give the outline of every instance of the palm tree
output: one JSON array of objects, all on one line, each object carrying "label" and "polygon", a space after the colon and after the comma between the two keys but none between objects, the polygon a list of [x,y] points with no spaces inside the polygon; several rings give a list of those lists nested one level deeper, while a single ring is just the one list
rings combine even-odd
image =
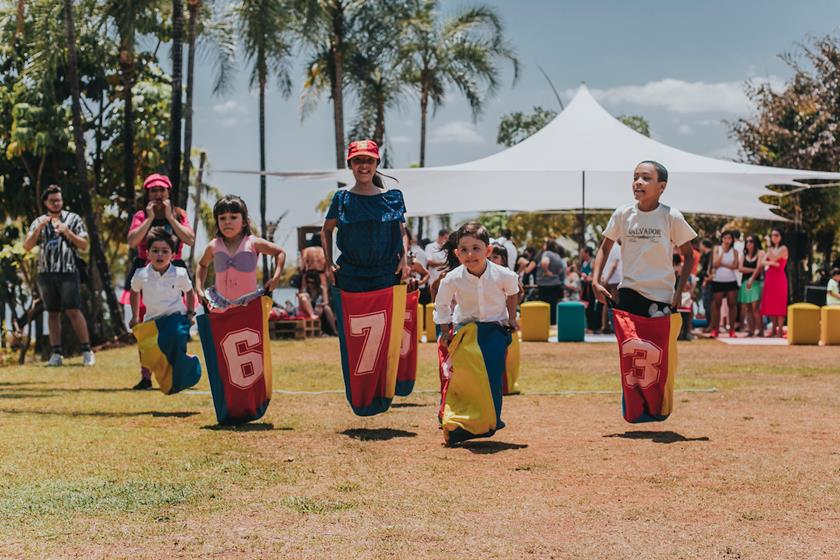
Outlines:
[{"label": "palm tree", "polygon": [[122,310],[117,301],[94,211],[87,180],[87,166],[85,158],[85,140],[82,119],[81,99],[72,0],[63,0],[67,49],[67,80],[70,86],[72,102],[71,106],[73,130],[75,145],[75,158],[79,191],[91,242],[91,254],[99,274],[104,289],[114,331],[118,336],[125,333]]},{"label": "palm tree", "polygon": [[215,51],[216,73],[213,90],[214,94],[224,93],[230,87],[230,76],[233,70],[236,46],[234,32],[227,18],[228,14],[224,10],[218,17],[208,18],[203,9],[205,5],[201,0],[186,0],[189,16],[187,28],[188,46],[186,93],[186,102],[184,106],[184,140],[182,177],[185,184],[179,195],[178,206],[186,209],[191,173],[193,106],[193,99],[195,68],[195,58],[200,34],[203,47],[210,47]]},{"label": "palm tree", "polygon": [[428,109],[431,101],[433,112],[445,102],[447,91],[452,85],[465,96],[470,106],[474,120],[483,112],[485,99],[497,90],[500,84],[499,58],[512,62],[515,82],[519,74],[519,62],[512,47],[505,40],[501,18],[494,9],[482,6],[469,8],[445,20],[438,20],[437,0],[415,0],[415,10],[408,27],[409,38],[404,42],[402,55],[407,67],[404,77],[419,93],[421,121],[420,166],[425,166]]},{"label": "palm tree", "polygon": [[123,193],[128,209],[133,204],[135,192],[135,177],[136,173],[134,139],[135,135],[134,126],[133,89],[136,69],[135,64],[135,50],[138,19],[152,7],[153,0],[109,0],[105,7],[106,12],[115,22],[119,39],[119,63],[122,86],[123,110],[123,128],[122,132],[123,148]]},{"label": "palm tree", "polygon": [[168,164],[168,174],[173,186],[173,200],[180,201],[182,188],[180,177],[182,116],[183,44],[184,11],[182,0],[172,0],[173,31],[171,52],[172,62],[172,91],[170,111],[170,126]]},{"label": "palm tree", "polygon": [[[240,36],[243,42],[246,58],[252,66],[250,74],[250,86],[258,88],[259,96],[259,139],[260,161],[260,221],[261,235],[265,238],[268,234],[266,215],[266,147],[265,120],[266,115],[265,102],[266,88],[270,77],[275,77],[281,94],[287,96],[291,93],[290,60],[292,49],[288,37],[289,24],[288,15],[290,7],[278,0],[240,0],[236,8]],[[263,280],[267,281],[269,274],[267,257],[263,254]]]},{"label": "palm tree", "polygon": [[348,39],[354,24],[355,13],[363,3],[358,0],[294,0],[294,11],[297,15],[294,32],[310,47],[312,54],[307,63],[302,99],[302,113],[304,117],[313,109],[323,92],[328,90],[333,107],[334,134],[336,157],[336,166],[340,169],[345,167],[344,151],[345,145],[344,112],[345,62],[351,43]]},{"label": "palm tree", "polygon": [[394,40],[393,33],[395,29],[403,29],[412,15],[411,7],[407,1],[378,0],[367,2],[357,11],[354,35],[365,38],[364,43],[348,50],[348,84],[360,102],[357,118],[351,130],[351,138],[371,138],[381,146],[385,146],[385,120],[386,110],[398,106],[408,93],[408,87],[402,78],[404,63],[398,41]]}]

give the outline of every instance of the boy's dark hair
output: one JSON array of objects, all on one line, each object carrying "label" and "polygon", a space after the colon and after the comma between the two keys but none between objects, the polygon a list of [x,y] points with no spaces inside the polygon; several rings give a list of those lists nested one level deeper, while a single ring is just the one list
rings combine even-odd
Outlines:
[{"label": "boy's dark hair", "polygon": [[62,194],[62,190],[60,186],[54,184],[50,184],[44,191],[41,196],[42,203],[46,200],[49,196],[53,194]]},{"label": "boy's dark hair", "polygon": [[447,235],[450,233],[448,229],[444,228],[443,228],[438,231],[438,237],[445,235]]},{"label": "boy's dark hair", "polygon": [[504,228],[500,230],[500,236],[509,239],[511,238],[512,234],[511,230],[508,228]]},{"label": "boy's dark hair", "polygon": [[702,240],[701,244],[705,247],[709,249],[713,248],[714,244],[713,245],[713,241],[707,238]]},{"label": "boy's dark hair", "polygon": [[584,253],[590,257],[592,257],[593,253],[593,249],[589,246],[583,246],[580,253]]},{"label": "boy's dark hair", "polygon": [[508,261],[508,256],[507,249],[503,246],[497,243],[492,243],[492,255],[499,256],[502,260],[502,266],[507,267],[509,266]]},{"label": "boy's dark hair", "polygon": [[219,238],[223,237],[221,231],[218,226],[218,216],[224,213],[238,213],[242,215],[243,219],[243,235],[251,235],[250,223],[247,206],[241,198],[235,195],[226,195],[215,203],[213,210],[214,221],[216,222],[216,231],[215,236]]},{"label": "boy's dark hair", "polygon": [[831,271],[830,275],[833,277],[839,275],[840,275],[840,268],[833,268]]},{"label": "boy's dark hair", "polygon": [[456,231],[455,236],[460,239],[462,237],[466,236],[475,238],[485,243],[485,245],[490,245],[490,238],[489,233],[485,227],[478,222],[472,221],[474,222],[469,222],[463,225]]},{"label": "boy's dark hair", "polygon": [[657,173],[657,177],[660,182],[668,182],[668,172],[666,168],[660,163],[652,160],[645,160],[636,165],[648,164],[652,165],[655,169]]},{"label": "boy's dark hair", "polygon": [[166,231],[166,229],[162,227],[152,227],[146,237],[146,246],[150,249],[153,243],[163,241],[168,245],[173,253],[176,251],[178,242],[175,236]]}]

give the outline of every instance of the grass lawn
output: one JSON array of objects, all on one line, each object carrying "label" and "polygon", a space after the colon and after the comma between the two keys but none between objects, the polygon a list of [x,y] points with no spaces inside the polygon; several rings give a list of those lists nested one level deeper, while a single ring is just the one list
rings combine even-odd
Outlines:
[{"label": "grass lawn", "polygon": [[[413,396],[396,400],[390,412],[370,418],[355,417],[344,399],[336,339],[272,342],[275,389],[320,394],[275,394],[263,420],[235,429],[217,428],[210,395],[129,391],[139,377],[135,347],[99,352],[95,368],[81,368],[79,357],[60,370],[36,365],[0,368],[0,557],[169,558],[627,558],[840,558],[840,347],[741,347],[704,340],[681,344],[675,412],[664,424],[629,425],[622,421],[618,392],[617,351],[614,344],[523,343],[522,395],[506,398],[503,415],[508,427],[489,440],[446,449],[436,425],[437,361],[432,345],[421,345],[419,378]],[[196,389],[208,391],[206,376]]]}]

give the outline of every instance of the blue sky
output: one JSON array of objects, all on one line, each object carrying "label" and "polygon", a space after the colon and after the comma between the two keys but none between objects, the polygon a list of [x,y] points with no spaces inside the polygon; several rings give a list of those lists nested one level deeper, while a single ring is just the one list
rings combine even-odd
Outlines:
[{"label": "blue sky", "polygon": [[[804,0],[796,3],[782,0],[637,0],[633,1],[487,0],[481,3],[497,8],[504,20],[507,35],[523,64],[519,82],[512,88],[509,65],[505,70],[505,83],[478,122],[473,122],[466,102],[454,92],[430,122],[426,165],[452,164],[486,156],[502,149],[495,141],[499,120],[506,112],[530,110],[534,105],[557,109],[557,102],[536,65],[543,67],[567,102],[583,80],[610,112],[642,115],[651,123],[652,135],[659,141],[703,155],[728,158],[737,157],[737,146],[728,136],[724,121],[749,115],[751,108],[743,93],[744,80],[755,79],[782,85],[792,72],[777,56],[811,36],[835,32],[840,24],[840,3],[835,0]],[[204,59],[198,68],[194,144],[206,150],[213,169],[258,169],[257,97],[248,90],[247,70],[242,66],[232,92],[222,98],[211,95],[212,62]],[[302,122],[298,108],[302,69],[299,63],[292,96],[287,99],[270,91],[267,104],[268,169],[275,170],[330,168],[334,161],[332,112],[325,96],[317,110]],[[281,224],[277,239],[294,256],[293,227],[318,220],[314,205],[331,187],[320,183],[288,183],[269,178],[269,220],[289,208],[290,214]],[[388,116],[387,129],[394,166],[403,167],[419,159],[419,106],[411,100]],[[254,214],[257,210],[258,178],[251,176],[212,172],[209,181],[224,191],[242,195]],[[443,0],[444,15],[476,2]],[[346,108],[348,130],[354,109],[351,101]]]}]

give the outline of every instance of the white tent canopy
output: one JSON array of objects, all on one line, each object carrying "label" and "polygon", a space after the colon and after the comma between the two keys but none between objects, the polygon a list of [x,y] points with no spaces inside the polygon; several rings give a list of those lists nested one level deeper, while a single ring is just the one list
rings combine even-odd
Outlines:
[{"label": "white tent canopy", "polygon": [[[632,200],[631,183],[634,166],[642,160],[657,160],[669,170],[669,183],[661,201],[684,212],[772,219],[779,219],[758,197],[773,192],[765,187],[772,184],[804,185],[798,181],[813,179],[840,181],[840,173],[826,173],[749,165],[700,156],[671,147],[639,134],[611,116],[593,97],[583,84],[566,109],[540,131],[515,146],[481,159],[457,165],[417,169],[389,169],[388,174],[397,176],[410,215],[430,215],[461,212],[500,211],[541,211],[585,209],[612,209]],[[349,170],[311,172],[281,172],[268,174],[288,178],[330,179],[353,182]]]}]

